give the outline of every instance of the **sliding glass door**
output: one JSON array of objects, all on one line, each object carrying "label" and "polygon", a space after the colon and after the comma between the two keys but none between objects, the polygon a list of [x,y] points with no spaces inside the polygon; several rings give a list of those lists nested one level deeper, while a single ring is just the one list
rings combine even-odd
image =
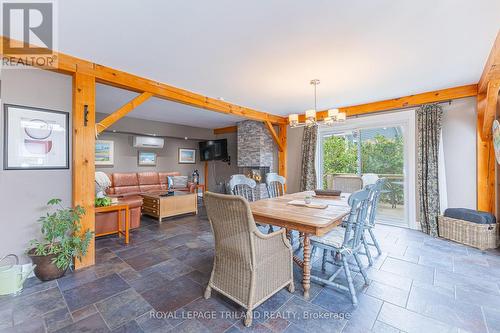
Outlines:
[{"label": "sliding glass door", "polygon": [[380,178],[387,179],[378,207],[377,221],[381,223],[406,227],[414,225],[414,193],[410,189],[410,185],[414,190],[414,177],[413,166],[409,164],[414,162],[413,150],[414,140],[414,131],[410,123],[415,124],[411,112],[402,112],[397,114],[373,116],[349,120],[344,124],[330,128],[321,128],[319,134],[318,161],[319,181],[323,188],[334,188],[335,177],[342,177],[357,176],[362,177],[364,185],[373,183]]}]

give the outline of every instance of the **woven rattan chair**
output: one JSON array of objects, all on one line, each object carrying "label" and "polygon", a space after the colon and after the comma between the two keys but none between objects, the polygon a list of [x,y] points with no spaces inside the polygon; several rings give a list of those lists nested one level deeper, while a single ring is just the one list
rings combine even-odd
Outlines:
[{"label": "woven rattan chair", "polygon": [[235,174],[237,175],[232,175],[229,182],[229,187],[232,195],[238,195],[242,196],[249,201],[255,201],[255,194],[256,184],[255,180],[249,178],[242,174]]},{"label": "woven rattan chair", "polygon": [[240,196],[225,195],[206,192],[204,198],[208,217],[212,227],[215,239],[215,254],[214,265],[208,285],[205,292],[205,298],[210,298],[212,288],[247,309],[245,320],[245,326],[250,326],[252,322],[252,310],[286,286],[290,292],[294,292],[292,262],[292,249],[283,229],[270,234],[262,234],[255,224],[248,201]]},{"label": "woven rattan chair", "polygon": [[[323,250],[322,270],[325,271],[327,262],[333,264],[338,267],[328,279],[325,279],[311,274],[311,280],[342,290],[349,291],[351,296],[352,303],[356,306],[358,302],[351,272],[351,268],[348,261],[353,256],[359,269],[365,281],[365,284],[370,284],[365,270],[361,262],[358,254],[363,245],[362,240],[364,229],[364,224],[366,220],[368,207],[368,202],[370,194],[370,190],[362,190],[354,193],[350,196],[349,201],[351,209],[345,224],[345,228],[337,227],[322,237],[315,236],[311,237],[311,244],[313,247],[313,254],[318,249]],[[334,282],[337,277],[343,270],[347,280],[347,286]],[[327,261],[329,252],[333,255],[334,261]]]},{"label": "woven rattan chair", "polygon": [[343,193],[353,193],[362,189],[363,187],[363,182],[362,178],[357,176],[351,175],[339,175],[334,177],[333,178],[333,190],[337,190],[342,192]]}]

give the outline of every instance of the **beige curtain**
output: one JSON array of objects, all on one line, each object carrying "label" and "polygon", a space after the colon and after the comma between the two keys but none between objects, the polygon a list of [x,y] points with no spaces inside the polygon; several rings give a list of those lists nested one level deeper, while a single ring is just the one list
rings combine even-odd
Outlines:
[{"label": "beige curtain", "polygon": [[318,132],[318,128],[315,124],[315,126],[305,127],[303,135],[302,144],[301,174],[300,189],[301,191],[312,190],[316,189],[317,183],[315,165],[316,156],[317,138]]}]

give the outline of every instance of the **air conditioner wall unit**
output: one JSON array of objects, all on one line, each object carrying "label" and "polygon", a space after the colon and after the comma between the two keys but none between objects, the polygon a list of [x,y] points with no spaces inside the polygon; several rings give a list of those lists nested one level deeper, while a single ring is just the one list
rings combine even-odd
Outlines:
[{"label": "air conditioner wall unit", "polygon": [[164,147],[164,140],[163,138],[153,137],[135,136],[133,139],[133,147],[138,148],[139,148],[160,149]]}]

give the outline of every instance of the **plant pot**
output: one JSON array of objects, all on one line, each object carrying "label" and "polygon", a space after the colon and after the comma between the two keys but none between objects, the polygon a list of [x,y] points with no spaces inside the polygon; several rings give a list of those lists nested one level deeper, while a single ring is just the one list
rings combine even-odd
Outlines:
[{"label": "plant pot", "polygon": [[34,270],[35,276],[42,281],[48,281],[56,279],[62,277],[66,273],[67,269],[59,269],[52,260],[58,256],[54,254],[44,256],[40,255],[34,255],[34,248],[28,252],[28,255],[36,266]]}]

